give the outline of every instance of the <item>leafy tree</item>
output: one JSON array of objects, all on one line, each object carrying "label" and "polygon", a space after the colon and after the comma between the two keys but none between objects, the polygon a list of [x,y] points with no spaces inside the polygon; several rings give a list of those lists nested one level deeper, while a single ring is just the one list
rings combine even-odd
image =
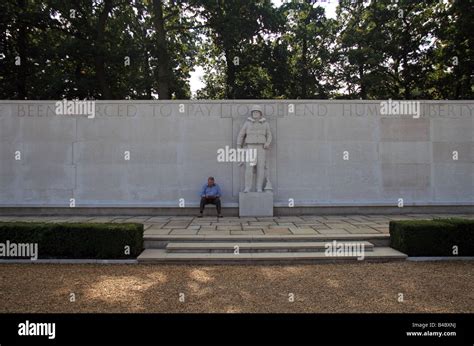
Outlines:
[{"label": "leafy tree", "polygon": [[[269,0],[248,0],[236,1],[214,0],[199,0],[192,3],[202,8],[200,15],[205,21],[205,34],[211,38],[211,43],[215,45],[217,49],[211,49],[207,51],[201,50],[206,59],[216,64],[214,68],[220,68],[222,73],[222,65],[216,60],[223,60],[225,68],[225,97],[230,99],[238,97],[245,97],[246,93],[242,89],[242,84],[238,85],[238,75],[240,71],[248,75],[251,69],[247,62],[252,60],[249,49],[255,40],[260,41],[264,39],[264,35],[270,33],[273,22],[272,12],[274,8]],[[208,54],[217,52],[218,56],[212,56]],[[218,91],[215,85],[210,88]]]},{"label": "leafy tree", "polygon": [[328,98],[332,88],[327,82],[331,78],[332,50],[331,43],[334,39],[334,22],[326,18],[324,9],[318,5],[320,1],[314,0],[310,0],[300,1],[294,0],[282,6],[283,15],[287,20],[282,35],[282,39],[277,43],[281,46],[287,47],[288,65],[288,85],[285,97],[306,99],[313,98]]},{"label": "leafy tree", "polygon": [[434,15],[437,19],[438,25],[435,30],[435,39],[433,56],[431,58],[433,66],[428,86],[431,90],[427,97],[438,99],[473,99],[474,95],[473,83],[474,59],[474,41],[472,33],[474,32],[474,13],[472,5],[469,1],[461,1],[457,0],[450,3],[439,3]]},{"label": "leafy tree", "polygon": [[340,0],[336,19],[328,19],[318,0],[288,0],[277,8],[268,0],[247,0],[235,1],[213,0],[10,0],[0,3],[0,98],[5,99],[154,99],[187,99],[191,97],[189,81],[192,69],[200,65],[204,70],[205,87],[197,92],[197,98],[225,99],[282,98],[298,99],[325,98],[375,99],[382,98],[472,99],[474,92],[472,78],[474,68],[473,45],[474,14],[470,1],[413,1],[409,0],[389,1]]}]

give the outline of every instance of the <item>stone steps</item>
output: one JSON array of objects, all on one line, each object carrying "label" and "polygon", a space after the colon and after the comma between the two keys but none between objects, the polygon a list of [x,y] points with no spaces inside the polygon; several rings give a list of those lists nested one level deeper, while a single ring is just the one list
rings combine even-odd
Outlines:
[{"label": "stone steps", "polygon": [[[168,252],[164,249],[146,249],[138,258],[139,263],[155,263],[178,264],[299,264],[345,262],[358,262],[357,256],[338,256],[332,257],[326,256],[324,252],[269,252],[241,253],[237,255],[232,253],[178,253]],[[405,260],[407,256],[400,252],[388,247],[374,247],[372,251],[367,251],[364,255],[364,261],[382,261]]]},{"label": "stone steps", "polygon": [[340,241],[365,241],[369,242],[375,246],[389,246],[390,239],[388,234],[329,234],[307,235],[220,235],[148,235],[144,234],[144,245],[146,249],[157,248],[165,249],[168,244],[178,242],[182,243],[199,242],[215,242],[246,243],[269,242],[326,242],[335,240]]},{"label": "stone steps", "polygon": [[[320,252],[325,251],[328,242],[249,242],[245,243],[241,242],[178,242],[174,243],[169,243],[166,247],[166,253],[234,253],[237,249],[239,253],[250,253],[271,252],[275,253],[280,252]],[[356,244],[359,246],[363,246],[364,251],[373,251],[374,245],[366,241],[362,241],[360,242],[349,242],[349,244]]]},{"label": "stone steps", "polygon": [[233,235],[223,234],[201,235],[163,235],[145,234],[144,238],[145,250],[138,258],[139,263],[201,264],[289,264],[312,263],[339,262],[344,261],[357,262],[361,253],[346,253],[346,255],[330,256],[326,254],[327,243],[348,244],[360,246],[352,250],[363,250],[364,260],[375,261],[404,260],[407,256],[387,246],[390,240],[388,234],[370,234],[346,234],[274,235]]}]

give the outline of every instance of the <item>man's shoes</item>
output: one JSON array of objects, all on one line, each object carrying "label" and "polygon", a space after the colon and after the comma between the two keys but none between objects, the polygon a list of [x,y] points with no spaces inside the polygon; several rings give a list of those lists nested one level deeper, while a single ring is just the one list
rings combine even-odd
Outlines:
[{"label": "man's shoes", "polygon": [[203,217],[203,213],[202,212],[196,217],[201,218]]},{"label": "man's shoes", "polygon": [[222,218],[224,216],[222,214],[218,214],[218,218]]}]

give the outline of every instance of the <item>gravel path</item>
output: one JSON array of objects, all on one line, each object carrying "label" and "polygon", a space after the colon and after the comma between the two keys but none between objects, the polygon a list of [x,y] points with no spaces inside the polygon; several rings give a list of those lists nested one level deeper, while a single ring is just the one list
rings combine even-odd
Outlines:
[{"label": "gravel path", "polygon": [[[435,263],[393,262],[389,263],[357,263],[286,266],[213,266],[137,265],[0,265],[0,312],[320,312],[474,312],[474,262],[447,262]],[[75,296],[75,302],[71,302],[72,292]],[[403,302],[399,302],[400,294],[403,294]]]}]

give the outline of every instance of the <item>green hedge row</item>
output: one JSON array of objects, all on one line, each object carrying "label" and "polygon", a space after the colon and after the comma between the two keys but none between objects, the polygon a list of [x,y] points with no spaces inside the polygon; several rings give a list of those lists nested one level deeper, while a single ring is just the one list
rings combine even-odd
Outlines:
[{"label": "green hedge row", "polygon": [[[419,220],[409,221],[391,221],[389,227],[390,233],[391,247],[400,251],[410,256],[474,256],[474,220],[451,218],[449,219]],[[459,250],[457,255],[453,254],[454,245]]]},{"label": "green hedge row", "polygon": [[[0,222],[0,243],[7,244],[7,240],[11,243],[38,243],[38,258],[77,259],[134,259],[143,251],[143,225],[135,223],[114,224],[110,223],[55,223],[33,222]],[[125,252],[129,248],[129,255]]]}]

